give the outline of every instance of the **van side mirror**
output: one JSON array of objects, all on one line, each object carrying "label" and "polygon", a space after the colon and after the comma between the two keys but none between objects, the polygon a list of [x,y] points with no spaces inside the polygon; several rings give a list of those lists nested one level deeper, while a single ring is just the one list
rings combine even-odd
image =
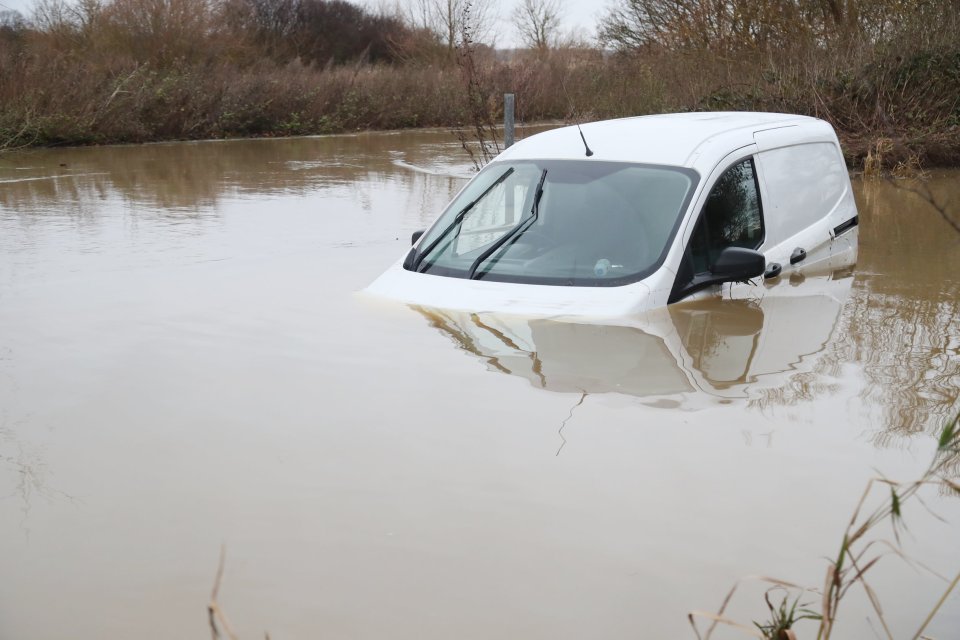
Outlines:
[{"label": "van side mirror", "polygon": [[425,230],[417,230],[419,231],[414,231],[412,234],[411,241],[411,245],[414,245],[422,236],[425,232]]},{"label": "van side mirror", "polygon": [[[721,250],[709,272],[696,273],[689,281],[682,282],[678,277],[667,303],[677,302],[711,285],[719,284],[727,282],[744,282],[764,274],[766,263],[765,255],[757,251],[740,247],[728,247]],[[687,256],[689,258],[689,249]]]},{"label": "van side mirror", "polygon": [[757,251],[740,247],[727,247],[721,251],[711,269],[713,283],[745,281],[763,275],[766,267],[766,260],[763,254]]}]

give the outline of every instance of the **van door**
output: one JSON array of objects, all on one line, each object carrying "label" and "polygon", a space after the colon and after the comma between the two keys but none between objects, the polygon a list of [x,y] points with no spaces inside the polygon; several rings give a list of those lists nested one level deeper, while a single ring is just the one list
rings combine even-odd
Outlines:
[{"label": "van door", "polygon": [[757,250],[764,246],[766,227],[754,157],[750,156],[742,158],[725,167],[713,183],[698,215],[679,266],[676,279],[668,301],[672,303],[683,299],[703,288],[694,284],[696,276],[710,271],[722,249],[733,246]]},{"label": "van door", "polygon": [[[834,218],[845,219],[856,215],[846,169],[840,150],[835,142],[812,140],[783,146],[791,135],[790,128],[757,131],[754,136],[760,150],[757,155],[758,171],[767,203],[768,237],[767,259],[788,266],[797,249],[802,249],[806,258],[797,262],[796,266],[809,266],[830,255],[831,231],[836,224],[831,222]],[[853,214],[843,214],[852,206]]]}]

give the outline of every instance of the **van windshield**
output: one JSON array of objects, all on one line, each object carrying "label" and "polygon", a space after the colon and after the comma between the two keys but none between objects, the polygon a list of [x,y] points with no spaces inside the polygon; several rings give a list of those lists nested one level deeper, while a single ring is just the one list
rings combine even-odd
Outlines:
[{"label": "van windshield", "polygon": [[531,160],[511,162],[497,162],[487,166],[455,199],[404,262],[404,268],[430,274],[492,281],[577,286],[611,286],[631,283],[650,275],[662,264],[699,178],[695,171],[685,168],[585,160]]}]

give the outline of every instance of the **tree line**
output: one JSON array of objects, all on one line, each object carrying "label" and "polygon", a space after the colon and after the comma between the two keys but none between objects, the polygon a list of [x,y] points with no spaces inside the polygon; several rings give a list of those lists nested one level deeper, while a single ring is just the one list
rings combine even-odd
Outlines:
[{"label": "tree line", "polygon": [[622,50],[656,46],[682,50],[699,49],[722,53],[751,49],[772,50],[802,46],[830,48],[840,44],[876,44],[892,42],[904,36],[922,39],[930,28],[954,21],[960,10],[958,0],[621,0],[610,9],[601,24],[599,39]]},{"label": "tree line", "polygon": [[[36,0],[29,17],[12,10],[0,11],[0,54],[23,54],[25,46],[50,48],[46,53],[82,52],[89,54],[104,52],[158,65],[221,55],[239,64],[268,59],[281,64],[297,59],[303,63],[324,66],[354,62],[395,64],[414,60],[435,62],[451,55],[460,43],[493,46],[497,30],[497,15],[490,0],[410,0],[406,6],[396,5],[391,12],[373,11],[344,0]],[[541,50],[559,44],[561,0],[523,0],[511,16],[522,43]]]},{"label": "tree line", "polygon": [[29,16],[0,11],[0,146],[97,143],[255,135],[289,135],[375,128],[475,125],[477,120],[496,121],[503,91],[517,93],[520,120],[571,119],[575,108],[586,119],[682,110],[750,109],[802,113],[827,118],[843,135],[854,164],[881,148],[891,163],[915,156],[936,163],[960,164],[960,0],[613,0],[593,34],[570,35],[562,30],[563,0],[518,0],[508,20],[522,46],[510,52],[495,49],[504,27],[491,0],[409,0],[388,10],[369,10],[345,0],[37,0]]},{"label": "tree line", "polygon": [[38,0],[29,19],[12,12],[0,13],[0,38],[8,55],[38,53],[49,55],[111,55],[162,65],[185,61],[201,62],[216,58],[225,59],[237,64],[248,64],[264,59],[285,63],[297,58],[307,64],[342,64],[359,58],[371,63],[396,61],[399,44],[413,37],[424,37],[398,17],[370,12],[344,0],[76,0]]}]

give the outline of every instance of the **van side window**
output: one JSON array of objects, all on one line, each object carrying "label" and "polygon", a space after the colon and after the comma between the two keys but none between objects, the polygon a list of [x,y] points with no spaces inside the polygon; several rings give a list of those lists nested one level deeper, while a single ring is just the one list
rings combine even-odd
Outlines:
[{"label": "van side window", "polygon": [[691,275],[708,271],[722,249],[732,246],[756,249],[762,244],[764,237],[764,228],[758,187],[752,158],[731,167],[718,180],[711,191],[690,241],[688,249]]},{"label": "van side window", "polygon": [[697,275],[708,272],[722,250],[732,246],[756,249],[763,243],[765,233],[758,185],[753,159],[749,158],[727,169],[715,183],[708,197],[685,252],[669,302],[675,302],[692,293],[698,288],[694,282]]}]

